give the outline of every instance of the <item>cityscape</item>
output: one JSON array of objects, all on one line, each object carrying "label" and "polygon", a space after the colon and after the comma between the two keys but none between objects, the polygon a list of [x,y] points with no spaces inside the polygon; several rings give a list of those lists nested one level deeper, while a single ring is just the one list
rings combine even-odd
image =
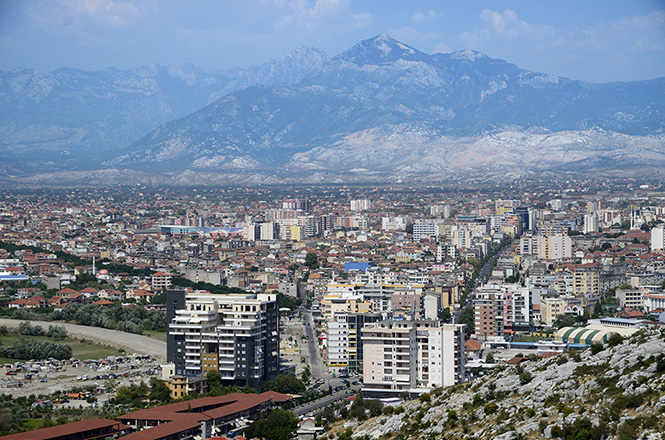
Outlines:
[{"label": "cityscape", "polygon": [[[20,343],[0,347],[6,373],[2,392],[15,396],[45,396],[39,403],[57,413],[82,406],[82,414],[92,414],[104,435],[140,435],[141,439],[252,432],[248,421],[272,407],[284,407],[303,417],[294,430],[300,438],[322,435],[354,411],[354,396],[384,404],[383,417],[410,401],[422,402],[448,389],[518,373],[525,386],[538,376],[528,368],[552,357],[565,360],[605,345],[657,333],[665,318],[664,225],[665,195],[661,183],[565,181],[467,189],[399,186],[280,187],[262,188],[118,188],[3,191],[0,197],[2,334],[56,341],[75,337],[77,330],[61,329],[62,337],[50,337],[64,321],[158,337],[155,352],[132,340],[97,339],[118,355],[96,360],[73,359],[72,348],[65,354],[47,352],[45,360],[11,360]],[[181,402],[206,406],[181,424]],[[175,416],[165,419],[150,406],[165,402]],[[139,403],[120,399],[121,392],[139,392]],[[133,347],[140,351],[113,368]],[[244,401],[247,392],[262,392],[256,400]],[[75,378],[62,372],[70,370],[88,373]],[[38,332],[30,322],[45,322]],[[148,409],[128,413],[137,404]]]},{"label": "cityscape", "polygon": [[3,0],[0,4],[0,440],[665,440],[665,7],[654,0],[561,2],[290,0],[211,1],[207,0]]}]

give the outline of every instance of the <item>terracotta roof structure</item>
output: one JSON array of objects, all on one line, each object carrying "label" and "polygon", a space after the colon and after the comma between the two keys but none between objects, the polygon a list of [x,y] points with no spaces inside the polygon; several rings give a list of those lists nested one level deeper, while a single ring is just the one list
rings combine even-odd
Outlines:
[{"label": "terracotta roof structure", "polygon": [[85,420],[37,430],[4,436],[0,437],[0,440],[49,440],[53,439],[62,440],[80,440],[103,439],[125,431],[130,430],[130,427],[117,421],[102,419],[89,419]]}]

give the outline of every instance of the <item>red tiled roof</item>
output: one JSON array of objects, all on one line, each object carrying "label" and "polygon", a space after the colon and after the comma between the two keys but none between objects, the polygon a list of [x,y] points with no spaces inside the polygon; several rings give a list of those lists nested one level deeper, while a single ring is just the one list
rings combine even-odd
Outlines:
[{"label": "red tiled roof", "polygon": [[[209,397],[171,404],[137,411],[117,417],[120,420],[132,421],[137,420],[156,420],[168,422],[152,428],[133,433],[122,438],[126,440],[153,440],[176,434],[199,426],[201,420],[215,419],[224,417],[258,407],[262,404],[271,400],[280,401],[288,400],[292,396],[274,392],[267,392],[260,394],[250,394],[234,393],[223,396]],[[207,411],[196,411],[209,408]]]},{"label": "red tiled roof", "polygon": [[[102,419],[90,419],[81,421],[74,422],[52,427],[0,437],[1,440],[47,440],[72,435],[102,428],[113,427],[118,431],[129,429],[130,427],[117,421]],[[89,437],[82,436],[76,438],[84,439]]]},{"label": "red tiled roof", "polygon": [[465,349],[471,351],[478,351],[481,349],[482,345],[481,343],[473,339],[470,339],[465,342]]}]

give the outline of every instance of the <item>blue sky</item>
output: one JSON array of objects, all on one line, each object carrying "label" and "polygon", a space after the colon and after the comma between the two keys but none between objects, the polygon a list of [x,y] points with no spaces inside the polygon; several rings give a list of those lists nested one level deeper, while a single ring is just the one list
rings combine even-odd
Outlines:
[{"label": "blue sky", "polygon": [[192,62],[207,71],[260,64],[304,45],[319,47],[332,56],[367,38],[383,33],[427,53],[474,49],[496,58],[501,58],[528,69],[593,82],[624,81],[665,76],[665,0],[488,1],[474,0],[423,1],[283,0],[0,0],[0,69],[7,70],[22,67],[53,70],[63,66],[97,71],[110,66],[125,69],[152,63],[178,65]]}]

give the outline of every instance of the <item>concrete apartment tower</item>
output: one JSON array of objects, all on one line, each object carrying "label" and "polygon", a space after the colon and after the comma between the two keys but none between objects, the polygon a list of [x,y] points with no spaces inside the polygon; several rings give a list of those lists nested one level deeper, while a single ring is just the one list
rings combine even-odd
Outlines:
[{"label": "concrete apartment tower", "polygon": [[167,361],[174,364],[175,375],[191,377],[204,376],[211,370],[219,370],[224,385],[255,386],[264,381],[274,379],[279,372],[279,317],[276,294],[212,294],[208,292],[189,292],[172,290],[167,292],[167,318],[169,323],[167,341]]}]

